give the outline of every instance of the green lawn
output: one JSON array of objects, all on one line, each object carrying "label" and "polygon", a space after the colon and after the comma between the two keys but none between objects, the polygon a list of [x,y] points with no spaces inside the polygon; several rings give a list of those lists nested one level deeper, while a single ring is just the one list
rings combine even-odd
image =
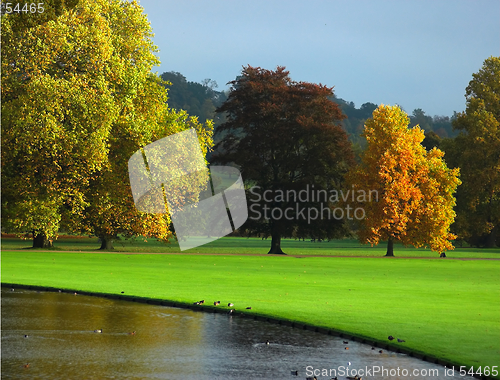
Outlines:
[{"label": "green lawn", "polygon": [[[25,250],[4,250],[2,254],[2,282],[45,286],[108,293],[113,293],[165,299],[187,303],[203,299],[210,303],[217,300],[234,303],[237,310],[244,310],[248,305],[253,308],[245,312],[276,317],[344,331],[385,342],[389,334],[406,340],[405,346],[419,352],[429,354],[451,362],[474,367],[500,365],[500,260],[392,259],[342,257],[313,257],[297,258],[288,256],[166,255],[147,254],[141,255],[92,252],[72,252]],[[346,241],[323,249],[328,252],[341,252],[344,256],[363,254],[354,242]],[[297,243],[309,247],[315,243],[291,242],[288,251],[303,254],[320,252],[312,248],[298,248]],[[420,251],[398,248],[396,255],[421,255]],[[229,249],[231,239],[225,239],[221,247],[210,247],[214,250]],[[254,253],[262,242],[256,239],[249,239],[254,245],[249,249]],[[489,251],[499,256],[499,249]],[[233,252],[246,251],[232,247]],[[380,255],[383,251],[369,251]],[[341,249],[343,243],[347,248]]]},{"label": "green lawn", "polygon": [[[282,239],[282,248],[287,254],[294,255],[357,256],[384,256],[386,251],[386,244],[382,243],[378,246],[362,245],[357,240],[347,239],[320,242],[300,241],[292,239]],[[208,244],[185,251],[185,253],[230,254],[236,253],[241,254],[266,254],[269,250],[272,239],[225,237]],[[147,239],[145,242],[143,238],[131,240],[123,240],[115,242],[115,250],[119,252],[180,253],[179,244],[174,241],[168,245],[155,239]],[[100,247],[97,238],[88,238],[72,239],[62,238],[54,242],[57,250],[84,251],[95,251]],[[446,252],[449,258],[500,258],[500,249],[457,248],[453,251]],[[395,257],[424,257],[437,258],[438,254],[427,249],[421,248],[405,247],[399,244],[395,244]],[[2,250],[29,248],[32,244],[31,240],[23,240],[12,238],[3,238],[2,243]]]}]

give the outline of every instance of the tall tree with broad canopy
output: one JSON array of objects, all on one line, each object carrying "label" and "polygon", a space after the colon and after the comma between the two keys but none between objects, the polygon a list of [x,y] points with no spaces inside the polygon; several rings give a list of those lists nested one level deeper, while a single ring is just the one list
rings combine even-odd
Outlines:
[{"label": "tall tree with broad canopy", "polygon": [[457,237],[448,231],[456,213],[452,210],[455,204],[454,192],[460,183],[458,169],[449,169],[442,158],[444,153],[435,147],[428,152],[421,144],[424,139],[424,131],[418,127],[408,128],[410,121],[407,114],[398,107],[381,105],[374,111],[371,119],[367,120],[363,134],[366,138],[368,145],[361,158],[361,163],[350,171],[346,177],[348,183],[357,191],[371,192],[376,191],[379,200],[358,205],[365,208],[366,217],[360,221],[359,238],[364,243],[378,244],[382,240],[388,240],[387,256],[393,256],[393,241],[399,241],[406,245],[425,246],[445,256],[444,252],[454,248],[450,241]]},{"label": "tall tree with broad canopy", "polygon": [[458,114],[453,123],[454,128],[461,133],[453,140],[447,140],[444,147],[446,151],[450,165],[460,167],[463,183],[457,195],[457,221],[454,227],[459,236],[467,240],[471,243],[488,247],[494,247],[500,243],[497,239],[500,235],[500,57],[490,57],[484,61],[482,68],[475,74],[466,89],[466,111]]},{"label": "tall tree with broad canopy", "polygon": [[[294,206],[294,201],[283,195],[288,191],[297,192],[308,189],[339,189],[343,182],[343,176],[354,160],[350,144],[340,122],[344,117],[337,104],[330,100],[333,95],[332,88],[322,85],[293,81],[284,67],[279,67],[274,71],[248,66],[243,68],[241,76],[234,80],[227,101],[217,111],[226,114],[228,120],[217,129],[224,137],[216,146],[212,162],[238,165],[248,189],[249,219],[243,227],[268,234],[272,237],[270,254],[282,254],[281,241],[282,236],[291,236],[294,229],[301,225],[319,223],[324,225],[325,220],[309,220],[292,213],[283,216],[286,209]],[[327,229],[323,228],[317,233],[334,235],[334,231],[342,231],[343,221],[332,219]],[[256,215],[252,205],[262,212],[264,206],[279,210],[269,212],[266,219],[264,214]],[[311,200],[305,200],[299,207],[307,207]],[[267,191],[267,197],[262,196]]]},{"label": "tall tree with broad canopy", "polygon": [[211,145],[211,126],[205,129],[182,113],[170,111],[166,105],[167,93],[159,78],[151,72],[152,67],[159,64],[152,41],[151,27],[142,9],[135,1],[105,0],[71,1],[71,7],[65,7],[62,1],[50,1],[45,4],[47,13],[43,23],[36,23],[33,15],[27,17],[11,14],[2,15],[2,74],[2,227],[20,233],[32,232],[34,247],[50,246],[61,226],[68,230],[97,234],[105,243],[119,233],[152,235],[164,239],[170,235],[168,215],[146,215],[135,211],[126,171],[128,159],[132,153],[154,140],[193,126],[198,130],[205,149]]}]

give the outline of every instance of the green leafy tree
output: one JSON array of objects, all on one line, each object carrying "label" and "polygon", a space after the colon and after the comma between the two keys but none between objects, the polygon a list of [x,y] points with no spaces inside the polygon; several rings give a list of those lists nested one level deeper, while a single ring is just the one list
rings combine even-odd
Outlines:
[{"label": "green leafy tree", "polygon": [[449,161],[451,165],[460,167],[463,183],[457,196],[457,222],[455,227],[458,234],[471,243],[488,247],[493,247],[498,243],[496,239],[500,232],[500,99],[500,57],[490,57],[484,61],[482,68],[475,74],[466,89],[466,112],[459,113],[453,123],[454,128],[461,133],[452,141],[448,141],[445,149],[449,155]]},{"label": "green leafy tree", "polygon": [[[310,83],[292,81],[284,67],[279,67],[274,71],[247,66],[239,77],[231,83],[232,87],[228,99],[216,112],[226,112],[227,120],[218,130],[224,134],[222,141],[216,145],[213,161],[225,164],[235,164],[241,169],[243,178],[249,186],[254,186],[254,194],[248,196],[251,205],[257,205],[261,215],[254,215],[253,210],[249,209],[249,221],[243,226],[273,237],[269,253],[283,253],[281,246],[281,236],[292,236],[292,232],[300,225],[311,221],[298,216],[287,218],[283,217],[284,210],[293,206],[291,199],[281,199],[280,195],[290,191],[304,190],[307,186],[329,190],[341,188],[345,172],[353,161],[351,146],[340,124],[343,116],[338,106],[329,99],[333,96],[332,88]],[[323,220],[318,219],[311,222],[321,224],[318,234],[326,234],[324,227],[329,229],[332,234],[342,226],[342,222],[333,220],[326,227]],[[263,206],[278,210],[274,213],[270,211],[266,220]],[[270,191],[269,202],[262,196],[265,191]],[[300,206],[307,206],[306,202]]]}]

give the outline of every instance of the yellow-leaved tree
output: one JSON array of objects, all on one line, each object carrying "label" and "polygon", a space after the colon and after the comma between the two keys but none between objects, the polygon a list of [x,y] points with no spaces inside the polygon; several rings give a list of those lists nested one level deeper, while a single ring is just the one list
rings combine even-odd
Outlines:
[{"label": "yellow-leaved tree", "polygon": [[157,50],[152,41],[152,30],[145,14],[136,1],[110,0],[93,0],[67,1],[52,0],[46,2],[44,14],[31,14],[25,17],[14,14],[2,14],[1,42],[2,46],[1,69],[2,127],[2,229],[20,233],[32,233],[34,248],[51,245],[61,227],[71,231],[90,233],[100,236],[104,248],[111,248],[110,242],[119,235],[145,235],[166,239],[171,235],[169,214],[146,214],[138,212],[134,205],[127,172],[127,161],[135,151],[155,140],[192,127],[197,130],[204,154],[212,144],[212,124],[203,126],[184,112],[173,111],[167,107],[167,92],[160,78],[150,70],[160,62],[155,54]]},{"label": "yellow-leaved tree", "polygon": [[347,181],[355,192],[363,191],[367,194],[377,194],[371,202],[352,202],[355,208],[363,207],[365,211],[365,218],[361,220],[358,235],[361,242],[375,244],[387,240],[388,244],[386,256],[393,256],[393,243],[398,240],[405,245],[422,246],[430,247],[434,251],[443,253],[454,248],[450,241],[457,237],[449,232],[449,226],[454,221],[455,213],[453,209],[455,202],[454,193],[460,183],[458,169],[449,169],[442,158],[445,153],[435,148],[428,152],[421,144],[424,138],[424,132],[418,126],[408,129],[409,121],[408,115],[397,106],[380,105],[373,113],[372,118],[366,121],[363,135],[368,143],[366,150],[362,153],[361,163],[349,171],[346,177]]}]

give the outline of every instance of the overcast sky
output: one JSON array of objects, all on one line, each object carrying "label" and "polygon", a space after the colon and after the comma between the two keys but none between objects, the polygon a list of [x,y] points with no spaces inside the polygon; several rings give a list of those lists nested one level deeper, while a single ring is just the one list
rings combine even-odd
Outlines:
[{"label": "overcast sky", "polygon": [[218,82],[220,90],[228,88],[225,84],[240,74],[242,67],[248,65],[271,69],[285,65],[293,80],[320,83],[333,87],[337,97],[354,102],[357,108],[366,102],[390,104],[398,104],[410,114],[415,108],[421,108],[429,115],[450,115],[465,109],[465,87],[489,56],[500,56],[500,0],[324,0],[246,0],[140,0],[155,33],[154,42],[159,48],[160,66],[153,69],[160,74],[167,71],[178,71],[190,81],[200,82],[207,77]]}]

